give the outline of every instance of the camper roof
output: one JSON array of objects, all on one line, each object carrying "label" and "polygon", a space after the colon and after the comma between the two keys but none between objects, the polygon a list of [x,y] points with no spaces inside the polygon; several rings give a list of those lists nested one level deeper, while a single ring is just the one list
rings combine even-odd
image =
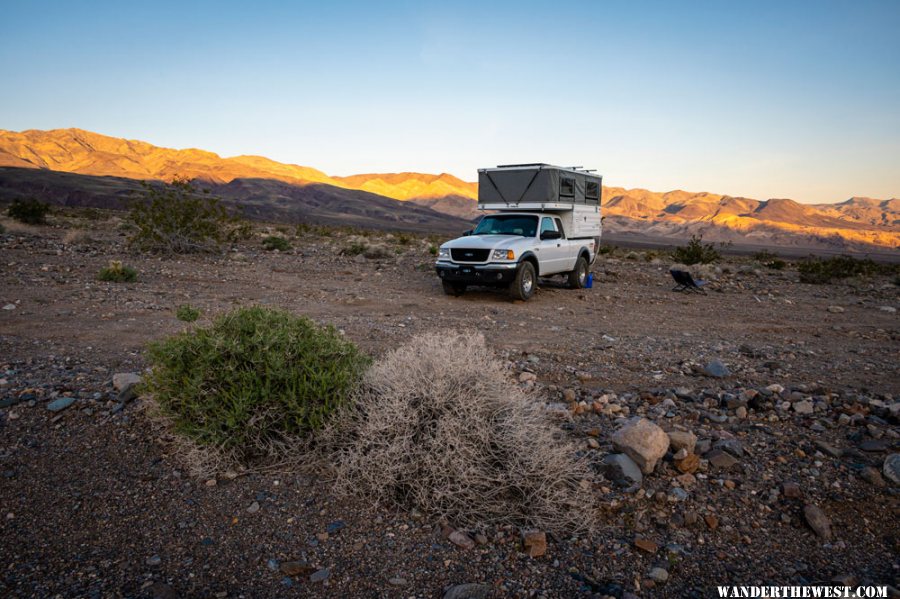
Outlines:
[{"label": "camper roof", "polygon": [[572,172],[583,174],[592,174],[596,172],[596,169],[585,169],[581,166],[565,167],[558,166],[545,163],[525,163],[521,164],[517,164],[499,165],[493,168],[485,168],[477,169],[482,172],[505,170],[539,170],[548,169]]}]

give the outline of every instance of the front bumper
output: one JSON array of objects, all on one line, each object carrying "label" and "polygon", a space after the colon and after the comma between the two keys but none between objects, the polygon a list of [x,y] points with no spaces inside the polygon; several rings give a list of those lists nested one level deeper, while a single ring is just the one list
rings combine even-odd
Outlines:
[{"label": "front bumper", "polygon": [[480,265],[457,264],[450,262],[437,262],[436,267],[437,274],[442,280],[477,285],[506,285],[512,282],[515,276],[518,263],[492,263]]}]

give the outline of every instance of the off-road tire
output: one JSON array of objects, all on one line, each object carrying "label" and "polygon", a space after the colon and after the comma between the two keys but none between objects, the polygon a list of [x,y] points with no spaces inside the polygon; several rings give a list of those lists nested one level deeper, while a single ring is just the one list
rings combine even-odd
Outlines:
[{"label": "off-road tire", "polygon": [[463,283],[452,282],[448,281],[442,281],[443,290],[445,294],[455,296],[460,296],[466,291],[467,285]]},{"label": "off-road tire", "polygon": [[568,286],[572,289],[581,289],[585,287],[588,274],[588,266],[586,260],[580,256],[576,261],[574,269],[568,273]]},{"label": "off-road tire", "polygon": [[513,299],[524,301],[528,300],[534,293],[537,286],[537,276],[533,265],[529,262],[525,261],[518,268],[514,279],[509,288],[509,293]]}]

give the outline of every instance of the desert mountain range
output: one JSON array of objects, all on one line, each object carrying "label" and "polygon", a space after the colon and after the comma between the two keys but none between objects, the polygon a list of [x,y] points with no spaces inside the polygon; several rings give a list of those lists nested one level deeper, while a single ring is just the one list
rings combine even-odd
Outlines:
[{"label": "desert mountain range", "polygon": [[[372,226],[457,231],[476,215],[477,185],[448,174],[397,173],[330,176],[315,168],[277,162],[261,156],[221,157],[215,153],[194,149],[179,150],[158,147],[145,142],[121,139],[77,129],[0,131],[0,197],[42,193],[57,203],[111,206],[134,189],[136,180],[169,180],[177,175],[202,180],[218,194],[241,204],[253,217],[352,223]],[[855,197],[835,204],[801,204],[789,199],[760,200],[701,192],[672,191],[665,193],[605,186],[603,196],[605,231],[619,236],[675,241],[700,232],[706,239],[746,245],[841,249],[865,251],[877,248],[890,251],[900,249],[900,199],[881,200]]]}]

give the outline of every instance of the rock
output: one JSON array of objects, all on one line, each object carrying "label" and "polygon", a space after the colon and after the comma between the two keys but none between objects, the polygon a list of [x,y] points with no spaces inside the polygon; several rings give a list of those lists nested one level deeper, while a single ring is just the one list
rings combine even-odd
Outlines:
[{"label": "rock", "polygon": [[475,544],[474,540],[465,533],[455,529],[448,537],[450,541],[459,547],[466,550],[474,548]]},{"label": "rock", "polygon": [[315,583],[322,582],[329,578],[330,574],[329,569],[323,568],[311,574],[309,578],[309,582]]},{"label": "rock", "polygon": [[14,310],[18,307],[14,304],[12,304],[10,303],[3,306],[3,310],[10,311]]},{"label": "rock", "polygon": [[697,437],[693,432],[687,431],[674,430],[666,432],[669,439],[671,448],[676,452],[684,448],[689,453],[693,453],[695,449],[697,441]]},{"label": "rock", "polygon": [[467,583],[453,586],[443,595],[443,599],[485,599],[490,595],[491,589],[489,585],[474,583]]},{"label": "rock", "polygon": [[124,390],[142,383],[142,377],[136,373],[129,372],[127,373],[118,373],[113,376],[112,381],[113,386],[116,391],[121,393]]},{"label": "rock", "polygon": [[569,403],[576,401],[576,393],[574,389],[568,388],[563,391],[563,400]]},{"label": "rock", "polygon": [[885,477],[895,485],[900,485],[900,453],[888,455],[884,462],[882,471]]},{"label": "rock", "polygon": [[388,582],[393,586],[405,586],[408,584],[406,579],[405,579],[401,577],[393,577],[395,578],[390,578]]},{"label": "rock", "polygon": [[713,530],[717,529],[719,525],[719,521],[718,517],[712,514],[706,514],[703,518],[709,529]]},{"label": "rock", "polygon": [[879,452],[886,451],[891,444],[885,439],[866,439],[859,444],[859,449],[866,452]]},{"label": "rock", "polygon": [[644,474],[651,473],[659,460],[666,454],[669,446],[669,437],[660,427],[647,419],[638,417],[630,420],[612,436],[612,442],[617,451],[627,454],[641,469]]},{"label": "rock", "polygon": [[279,570],[284,574],[288,576],[306,576],[314,572],[314,568],[304,561],[287,561],[281,563],[279,566]]},{"label": "rock", "polygon": [[816,534],[821,538],[825,540],[830,540],[832,536],[831,525],[830,521],[825,514],[823,510],[817,506],[812,504],[807,504],[803,510],[803,514],[806,521]]},{"label": "rock", "polygon": [[792,404],[793,411],[799,414],[806,415],[813,414],[814,410],[814,403],[810,400],[801,400],[803,401],[796,402]]},{"label": "rock", "polygon": [[260,504],[256,501],[255,501],[247,508],[247,512],[252,514],[255,513],[259,512],[260,508]]},{"label": "rock", "polygon": [[880,305],[879,310],[888,313],[893,314],[897,312],[897,308],[890,306],[881,306]]},{"label": "rock", "polygon": [[689,454],[685,457],[674,461],[674,465],[679,472],[692,474],[699,469],[700,459],[696,454]]},{"label": "rock", "polygon": [[829,456],[834,458],[838,458],[842,457],[843,453],[841,449],[835,447],[821,440],[817,440],[815,443],[818,449],[819,449],[825,454]]},{"label": "rock", "polygon": [[739,439],[731,438],[727,438],[725,439],[721,439],[713,445],[713,449],[721,449],[738,458],[743,457],[744,453],[743,445]]},{"label": "rock", "polygon": [[733,467],[739,463],[737,459],[732,456],[728,453],[721,449],[713,449],[704,456],[709,462],[713,466],[720,469],[727,470]]},{"label": "rock", "polygon": [[155,582],[150,586],[149,591],[152,599],[178,599],[179,597],[178,593],[167,584],[160,582]]},{"label": "rock", "polygon": [[828,306],[827,311],[830,313],[842,313],[845,311],[843,307],[834,305],[830,306]]},{"label": "rock", "polygon": [[589,448],[594,449],[599,449],[600,447],[600,443],[595,438],[589,437],[587,440],[587,444]]},{"label": "rock", "polygon": [[655,582],[659,583],[663,583],[667,581],[669,577],[668,571],[660,567],[655,567],[649,572],[648,577]]},{"label": "rock", "polygon": [[718,360],[713,360],[705,365],[702,370],[702,373],[709,377],[718,378],[724,378],[730,376],[731,373],[724,363]]},{"label": "rock", "polygon": [[880,472],[876,469],[870,466],[863,469],[860,474],[861,478],[874,486],[881,487],[885,487],[886,484]]},{"label": "rock", "polygon": [[522,537],[524,550],[528,553],[530,557],[534,558],[542,556],[547,552],[547,542],[545,532],[534,530],[527,530],[522,532]]},{"label": "rock", "polygon": [[735,411],[735,414],[737,418],[742,419],[742,420],[746,418],[748,414],[748,412],[747,408],[743,406],[739,406]]},{"label": "rock", "polygon": [[159,566],[161,563],[161,557],[158,555],[154,555],[149,557],[145,560],[146,565],[153,567]]},{"label": "rock", "polygon": [[640,486],[643,481],[643,475],[640,469],[634,461],[625,454],[610,454],[605,456],[601,463],[601,471],[605,477],[615,483],[624,487],[630,487],[634,485]]},{"label": "rock", "polygon": [[802,492],[800,487],[798,483],[791,481],[789,481],[782,484],[782,494],[787,498],[802,498]]},{"label": "rock", "polygon": [[71,406],[76,400],[74,397],[62,397],[51,402],[45,407],[52,412],[59,412]]},{"label": "rock", "polygon": [[526,382],[535,381],[537,377],[534,373],[525,371],[519,374],[519,382],[525,383]]},{"label": "rock", "polygon": [[636,538],[634,541],[634,546],[643,551],[651,554],[655,554],[658,550],[658,545],[654,542],[648,539],[642,538]]}]

